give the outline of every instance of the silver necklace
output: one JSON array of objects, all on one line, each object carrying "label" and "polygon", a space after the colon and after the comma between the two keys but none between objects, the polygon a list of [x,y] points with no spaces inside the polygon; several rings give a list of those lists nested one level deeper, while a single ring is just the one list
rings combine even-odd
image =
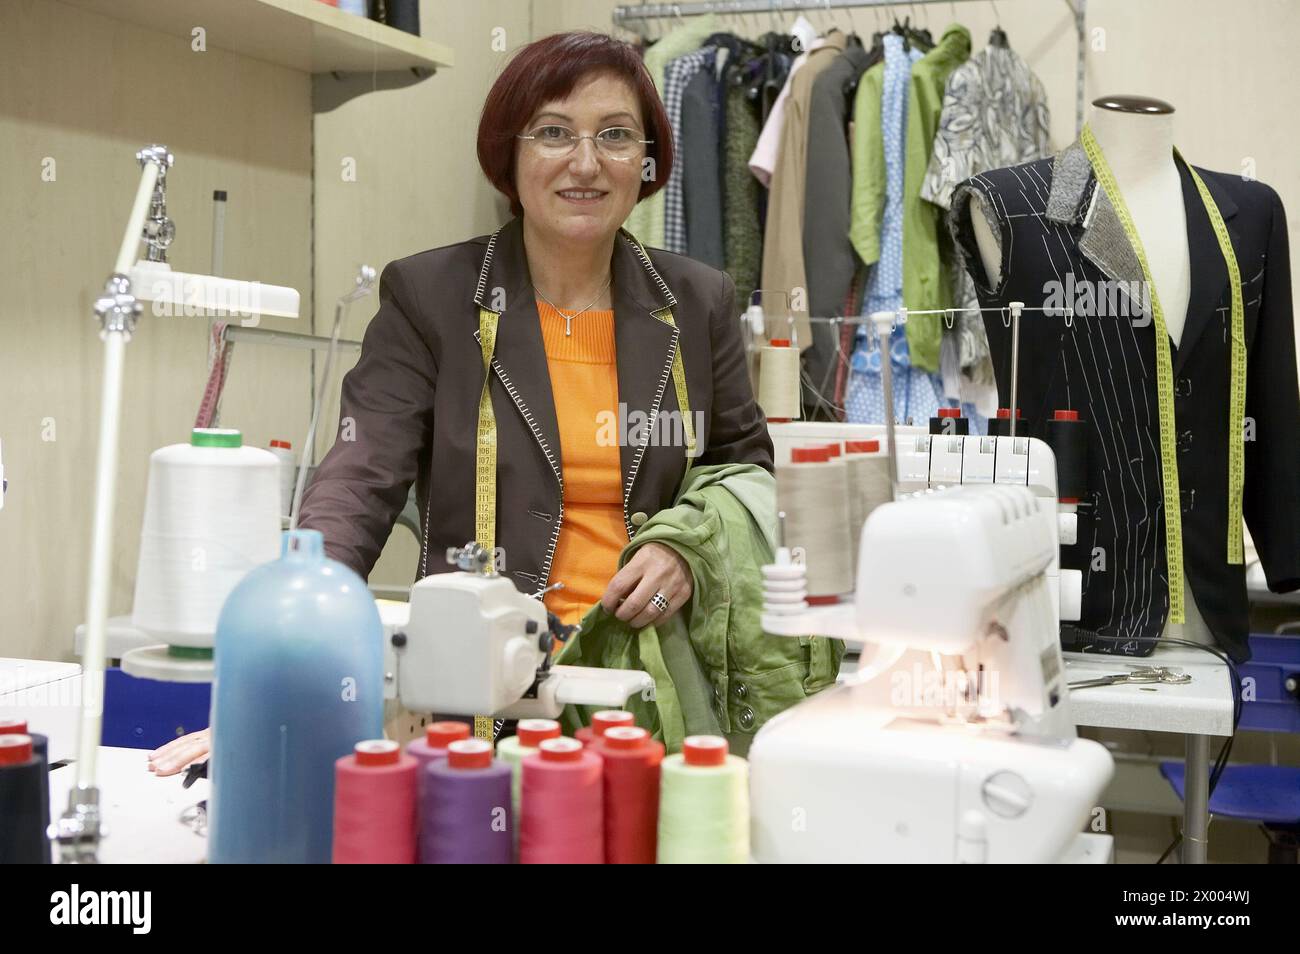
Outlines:
[{"label": "silver necklace", "polygon": [[572,315],[564,314],[562,309],[551,301],[534,285],[535,292],[558,313],[562,314],[566,321],[565,336],[571,336],[571,324],[573,319],[579,317],[594,305],[601,297],[612,282],[612,273],[592,301]]}]

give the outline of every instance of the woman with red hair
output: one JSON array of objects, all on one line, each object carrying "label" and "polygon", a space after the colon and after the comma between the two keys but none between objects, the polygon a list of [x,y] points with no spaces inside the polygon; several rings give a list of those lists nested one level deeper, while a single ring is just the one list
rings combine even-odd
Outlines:
[{"label": "woman with red hair", "polygon": [[484,382],[484,310],[496,329],[486,390],[496,430],[495,545],[501,549],[505,574],[527,593],[545,593],[546,605],[565,622],[574,623],[596,602],[636,628],[676,613],[691,598],[693,581],[683,558],[662,543],[641,546],[620,571],[617,558],[641,525],[672,503],[688,464],[742,462],[772,470],[772,445],[747,375],[730,277],[675,253],[644,249],[621,227],[636,203],[664,186],[673,165],[673,142],[665,109],[636,49],[605,34],[574,32],[548,36],[520,49],[487,95],[478,130],[478,158],[488,181],[509,199],[514,218],[493,234],[393,262],[383,272],[380,310],[366,332],[361,360],[343,381],[340,420],[353,423],[355,440],[339,440],[325,457],[302,503],[301,525],[322,530],[328,554],[367,576],[415,480],[424,538],[418,577],[443,570],[445,550],[476,537],[476,440]]}]

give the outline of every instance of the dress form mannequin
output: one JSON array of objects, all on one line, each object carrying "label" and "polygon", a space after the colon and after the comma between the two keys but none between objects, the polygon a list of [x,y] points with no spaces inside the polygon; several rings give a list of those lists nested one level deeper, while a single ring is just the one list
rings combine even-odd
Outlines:
[{"label": "dress form mannequin", "polygon": [[[1118,185],[1142,243],[1173,346],[1178,348],[1186,318],[1191,286],[1189,246],[1181,177],[1173,153],[1173,107],[1159,100],[1127,96],[1111,96],[1094,101],[1089,124]],[[979,254],[987,275],[994,284],[1000,279],[1001,243],[974,205],[978,199],[972,194],[970,219]],[[1166,636],[1214,645],[1214,638],[1198,609],[1184,573],[1183,585],[1186,622],[1182,624],[1166,623]]]},{"label": "dress form mannequin", "polygon": [[[1107,97],[1094,101],[1089,125],[1111,168],[1140,236],[1160,299],[1169,335],[1176,348],[1181,339],[1190,293],[1190,270],[1186,219],[1180,174],[1173,156],[1173,107],[1158,100],[1133,97]],[[971,222],[986,272],[995,282],[1000,276],[1000,248],[998,239],[989,228],[984,216],[972,208]]]}]

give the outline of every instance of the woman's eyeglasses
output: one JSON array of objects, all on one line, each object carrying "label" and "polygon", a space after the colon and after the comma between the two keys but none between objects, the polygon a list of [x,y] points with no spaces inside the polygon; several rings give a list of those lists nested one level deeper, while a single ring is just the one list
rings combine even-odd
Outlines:
[{"label": "woman's eyeglasses", "polygon": [[641,139],[639,131],[628,127],[612,127],[601,130],[593,136],[581,136],[567,127],[556,125],[543,125],[530,130],[528,134],[517,135],[519,139],[529,141],[541,157],[558,159],[569,156],[576,148],[580,140],[591,139],[601,154],[608,159],[622,161],[633,159],[642,154],[644,146],[652,144],[653,140]]}]

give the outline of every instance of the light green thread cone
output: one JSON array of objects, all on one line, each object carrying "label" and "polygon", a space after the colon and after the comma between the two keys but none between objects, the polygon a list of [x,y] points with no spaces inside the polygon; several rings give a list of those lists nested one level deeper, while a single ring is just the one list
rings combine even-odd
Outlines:
[{"label": "light green thread cone", "polygon": [[663,760],[659,820],[658,862],[668,864],[741,864],[749,862],[749,827],[748,762],[739,756],[728,755],[725,764],[714,766],[692,766],[686,764],[680,752]]},{"label": "light green thread cone", "polygon": [[515,735],[499,739],[497,746],[497,756],[511,766],[512,775],[512,786],[513,808],[515,823],[515,831],[518,832],[520,815],[522,771],[521,764],[524,757],[537,752],[538,748],[523,746]]}]

